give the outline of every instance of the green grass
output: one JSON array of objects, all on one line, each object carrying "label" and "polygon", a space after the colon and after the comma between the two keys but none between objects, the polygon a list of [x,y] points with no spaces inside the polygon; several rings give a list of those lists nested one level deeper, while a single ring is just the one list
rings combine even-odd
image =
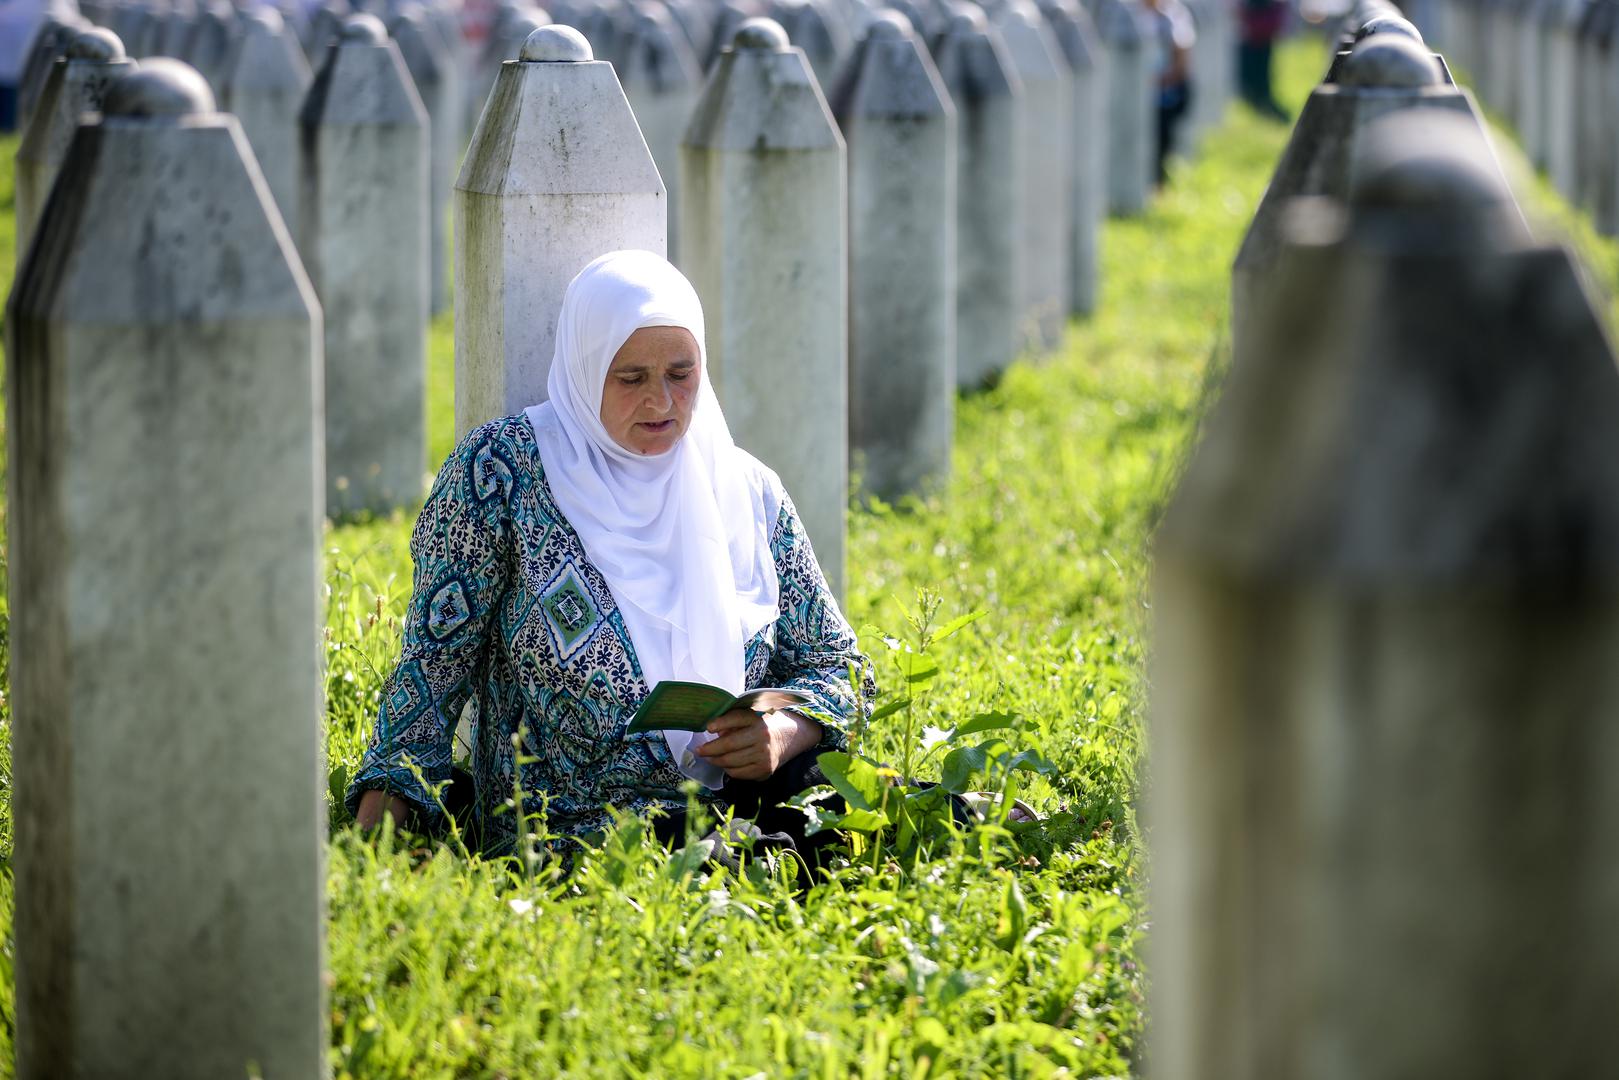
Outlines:
[{"label": "green grass", "polygon": [[[992,708],[1021,718],[1015,741],[1041,751],[1059,770],[1022,791],[1058,825],[1013,841],[990,835],[914,866],[899,866],[872,850],[804,898],[767,875],[709,875],[665,857],[628,830],[565,880],[525,876],[441,846],[407,850],[361,842],[335,813],[329,872],[332,1062],[337,1076],[963,1076],[1124,1075],[1137,1071],[1144,1032],[1144,864],[1134,818],[1143,713],[1143,638],[1149,537],[1221,364],[1230,259],[1287,133],[1236,108],[1147,216],[1107,225],[1101,313],[1074,327],[1060,356],[1014,367],[996,388],[960,401],[955,479],[941,496],[900,507],[871,506],[851,514],[847,608],[890,691],[896,686],[881,631],[903,635],[921,589],[938,600],[941,618],[975,609],[988,615],[935,649],[943,670],[918,705],[921,723],[940,730]],[[338,784],[358,761],[394,651],[410,578],[407,514],[327,532],[329,760]],[[446,317],[432,328],[430,444],[435,464],[451,449],[452,326]],[[1524,195],[1574,236],[1612,295],[1616,249],[1537,185]],[[1310,42],[1281,52],[1283,96],[1295,109],[1324,66],[1324,51]],[[897,760],[905,737],[899,715],[873,724],[863,750]],[[0,1061],[8,1061],[13,1021],[9,977],[0,986]],[[0,963],[10,972],[10,871],[0,873],[0,906],[7,923]],[[0,230],[9,230],[9,168],[0,171]],[[9,847],[9,815],[0,810],[0,842]],[[0,755],[9,743],[0,703]]]}]

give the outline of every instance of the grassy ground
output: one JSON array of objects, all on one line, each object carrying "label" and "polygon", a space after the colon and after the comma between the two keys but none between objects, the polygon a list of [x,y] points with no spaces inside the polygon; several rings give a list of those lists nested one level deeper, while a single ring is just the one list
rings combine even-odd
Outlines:
[{"label": "grassy ground", "polygon": [[[916,641],[918,613],[937,605],[933,623],[973,610],[986,616],[930,650],[941,669],[912,705],[872,724],[862,749],[896,762],[971,717],[998,710],[1017,717],[1007,741],[1036,750],[1057,767],[1021,789],[1053,822],[1020,838],[988,833],[910,866],[864,847],[835,880],[800,898],[766,875],[705,875],[624,833],[566,881],[464,857],[447,846],[411,850],[361,842],[337,817],[329,858],[332,1061],[338,1076],[959,1076],[1124,1075],[1137,1070],[1143,1037],[1143,863],[1134,817],[1144,693],[1142,632],[1149,532],[1188,445],[1222,347],[1229,263],[1286,133],[1237,110],[1146,217],[1107,226],[1102,313],[1074,327],[1060,356],[1015,367],[997,388],[960,401],[955,479],[945,493],[920,505],[867,508],[851,516],[849,610],[890,694],[904,684],[884,637]],[[408,515],[329,530],[329,755],[335,787],[353,770],[368,731],[409,588]],[[429,452],[436,464],[451,448],[451,324],[446,316],[433,326]],[[1532,181],[1524,195],[1594,260],[1611,292],[1616,250]],[[1303,43],[1282,54],[1284,96],[1296,107],[1325,64],[1320,47]],[[10,870],[0,872],[0,909],[7,924],[0,961],[0,1064],[10,1059]],[[10,273],[10,169],[0,172],[0,277]],[[0,660],[5,656],[4,592],[0,588]],[[9,816],[0,811],[0,842],[9,850]],[[10,162],[16,143],[0,140],[0,160]],[[0,703],[0,756],[9,742]]]}]

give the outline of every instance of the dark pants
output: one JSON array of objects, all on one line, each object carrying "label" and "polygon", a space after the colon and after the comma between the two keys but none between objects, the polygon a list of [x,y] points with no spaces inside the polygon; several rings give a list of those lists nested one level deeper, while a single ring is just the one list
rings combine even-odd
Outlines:
[{"label": "dark pants", "polygon": [[1239,45],[1238,56],[1238,73],[1239,89],[1243,100],[1262,114],[1277,119],[1287,119],[1287,114],[1275,100],[1272,83],[1272,44],[1269,40],[1260,42],[1244,42]]},{"label": "dark pants", "polygon": [[1192,90],[1189,82],[1185,82],[1160,89],[1158,105],[1158,137],[1156,157],[1156,176],[1158,184],[1162,185],[1167,179],[1167,158],[1174,144],[1175,132],[1190,107]]}]

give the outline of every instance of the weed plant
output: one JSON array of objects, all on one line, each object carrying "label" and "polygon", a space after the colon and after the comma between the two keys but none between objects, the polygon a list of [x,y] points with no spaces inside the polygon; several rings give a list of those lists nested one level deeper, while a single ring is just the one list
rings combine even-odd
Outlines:
[{"label": "weed plant", "polygon": [[[849,757],[833,762],[838,791],[804,808],[851,831],[849,858],[824,882],[800,894],[786,868],[756,861],[737,874],[705,869],[699,841],[669,855],[628,820],[564,877],[552,867],[480,860],[455,843],[358,837],[334,799],[328,869],[331,1060],[337,1077],[797,1077],[1130,1075],[1139,1067],[1144,1025],[1144,860],[1134,812],[1141,761],[1148,538],[1221,371],[1230,260],[1287,133],[1236,107],[1146,216],[1107,224],[1100,312],[1073,325],[1059,356],[1017,364],[997,385],[959,399],[954,478],[942,492],[895,507],[867,501],[850,516],[848,611],[884,692]],[[409,513],[329,529],[326,535],[328,758],[334,795],[357,767],[395,651],[410,583]],[[451,319],[433,323],[429,380],[431,459],[440,462],[453,445]],[[884,783],[915,778],[996,790],[987,826],[965,833],[946,825],[917,788]],[[1567,229],[1612,292],[1616,250],[1535,182],[1524,197]],[[10,867],[0,865],[0,1063],[9,1062],[14,1026]],[[1325,65],[1324,47],[1308,40],[1279,53],[1281,97],[1296,108]],[[12,269],[11,140],[0,141],[0,276]],[[9,852],[9,716],[0,679],[0,849]],[[1047,817],[1035,827],[1007,823],[1005,796],[1023,796]],[[7,658],[5,591],[0,583],[0,663]]]}]

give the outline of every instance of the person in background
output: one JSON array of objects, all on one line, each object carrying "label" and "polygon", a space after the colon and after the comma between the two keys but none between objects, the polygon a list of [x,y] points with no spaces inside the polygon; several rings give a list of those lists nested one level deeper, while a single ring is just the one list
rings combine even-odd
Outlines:
[{"label": "person in background", "polygon": [[1161,187],[1167,180],[1167,158],[1173,146],[1177,128],[1189,109],[1193,89],[1191,63],[1191,52],[1196,36],[1194,21],[1188,9],[1178,0],[1143,0],[1153,33],[1153,45],[1156,50],[1156,67],[1158,122],[1158,138],[1156,152],[1156,179]]},{"label": "person in background", "polygon": [[1290,116],[1274,98],[1272,83],[1272,56],[1274,43],[1286,26],[1288,6],[1285,0],[1239,0],[1240,38],[1238,53],[1238,69],[1239,89],[1243,100],[1263,116],[1282,122],[1290,121]]}]

